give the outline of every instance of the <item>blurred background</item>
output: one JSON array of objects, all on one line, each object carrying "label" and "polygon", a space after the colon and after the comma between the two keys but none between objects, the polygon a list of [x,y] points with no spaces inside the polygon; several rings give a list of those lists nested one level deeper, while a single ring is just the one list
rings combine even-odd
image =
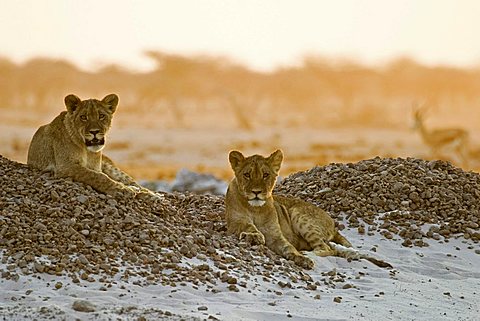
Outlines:
[{"label": "blurred background", "polygon": [[227,158],[229,150],[237,149],[247,154],[259,153],[266,156],[279,147],[285,151],[285,160],[281,175],[333,162],[352,162],[374,157],[412,157],[448,160],[467,170],[480,171],[480,44],[478,40],[480,1],[412,1],[352,0],[348,1],[266,0],[142,1],[0,0],[0,155],[25,163],[30,139],[38,127],[49,122],[64,109],[63,98],[72,92],[83,99],[101,98],[110,93],[118,93],[120,100],[105,152],[123,169],[139,180],[172,180],[181,168],[201,173],[211,173],[224,180],[232,177]]}]

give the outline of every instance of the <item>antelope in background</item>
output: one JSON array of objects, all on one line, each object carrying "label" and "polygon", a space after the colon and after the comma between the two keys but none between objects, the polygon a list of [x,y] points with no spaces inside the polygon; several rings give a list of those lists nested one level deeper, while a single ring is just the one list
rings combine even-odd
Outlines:
[{"label": "antelope in background", "polygon": [[468,166],[468,144],[469,136],[468,131],[461,128],[449,128],[427,129],[424,122],[425,116],[425,108],[419,108],[415,105],[413,109],[414,123],[414,130],[418,130],[424,143],[430,148],[433,157],[437,158],[441,158],[439,153],[448,149],[453,151],[458,156],[463,167]]}]

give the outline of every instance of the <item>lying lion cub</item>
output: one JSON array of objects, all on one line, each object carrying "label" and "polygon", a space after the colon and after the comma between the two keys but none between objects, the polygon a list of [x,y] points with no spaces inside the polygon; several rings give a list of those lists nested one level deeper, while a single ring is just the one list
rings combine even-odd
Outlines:
[{"label": "lying lion cub", "polygon": [[391,267],[389,264],[358,252],[352,249],[347,249],[352,245],[338,231],[335,227],[334,221],[326,212],[310,203],[295,198],[272,195],[273,190],[283,158],[283,151],[277,150],[267,158],[259,155],[255,155],[245,158],[239,151],[232,151],[229,155],[229,160],[235,175],[228,188],[226,196],[226,221],[229,232],[238,235],[240,239],[253,244],[266,244],[271,250],[305,268],[310,269],[314,267],[314,261],[298,251],[311,251],[320,256],[326,256],[333,255],[356,259],[364,258],[382,267]]},{"label": "lying lion cub", "polygon": [[138,185],[129,175],[118,169],[108,157],[104,156],[101,152],[105,145],[105,136],[110,128],[113,115],[118,105],[118,96],[112,93],[101,100],[93,99],[83,100],[72,94],[65,97],[65,103],[67,110],[62,112],[50,123],[39,128],[34,135],[29,147],[27,163],[35,168],[45,171],[52,171],[58,177],[70,177],[75,181],[87,184],[100,192],[112,195],[118,192],[126,192],[132,196],[149,196],[158,197],[156,194]]}]

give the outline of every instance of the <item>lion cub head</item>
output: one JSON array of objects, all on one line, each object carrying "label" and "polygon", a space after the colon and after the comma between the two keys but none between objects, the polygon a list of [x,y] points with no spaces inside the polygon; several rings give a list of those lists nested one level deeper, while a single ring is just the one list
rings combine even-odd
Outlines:
[{"label": "lion cub head", "polygon": [[105,137],[111,125],[112,117],[118,104],[118,96],[114,94],[108,95],[101,100],[94,99],[82,100],[75,95],[71,94],[65,97],[65,104],[68,112],[66,118],[68,129],[84,143],[88,150],[92,152],[99,152],[105,147]]},{"label": "lion cub head", "polygon": [[266,200],[272,197],[272,192],[274,188],[276,181],[283,159],[283,154],[281,150],[277,150],[268,157],[266,158],[260,155],[255,155],[245,158],[243,154],[238,151],[231,151],[229,155],[229,161],[234,172],[240,194],[245,198],[251,206],[263,206],[266,202]]}]

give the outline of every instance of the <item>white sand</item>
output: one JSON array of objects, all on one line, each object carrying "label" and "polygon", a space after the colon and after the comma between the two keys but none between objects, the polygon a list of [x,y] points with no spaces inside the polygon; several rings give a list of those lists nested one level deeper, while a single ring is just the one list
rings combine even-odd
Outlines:
[{"label": "white sand", "polygon": [[[429,240],[430,248],[404,248],[399,240],[387,240],[378,236],[361,236],[354,230],[344,230],[345,234],[355,246],[367,251],[376,246],[376,255],[394,265],[393,271],[379,268],[366,261],[348,262],[343,258],[329,257],[325,258],[315,257],[316,265],[310,276],[322,283],[315,291],[295,287],[300,285],[293,283],[293,289],[282,288],[278,285],[251,279],[247,288],[238,287],[240,292],[231,292],[220,281],[217,285],[219,293],[206,292],[206,287],[200,286],[198,290],[189,285],[174,288],[155,285],[141,287],[133,284],[134,279],[127,281],[118,280],[111,288],[101,290],[102,283],[82,281],[78,286],[66,277],[61,278],[48,275],[22,275],[18,281],[0,279],[0,315],[6,320],[58,319],[75,320],[139,320],[140,315],[149,320],[164,318],[177,320],[182,318],[187,319],[254,320],[470,320],[480,320],[480,256],[473,251],[480,246],[460,238],[451,240],[447,243]],[[79,312],[72,309],[73,301],[83,298],[96,305],[96,312]],[[345,278],[345,282],[336,282],[336,288],[323,285],[324,278],[331,279],[325,273],[334,269]],[[54,286],[57,281],[63,282],[63,288],[56,290]],[[170,311],[175,316],[165,317],[164,311]],[[341,297],[341,303],[334,303],[334,297]],[[343,289],[344,284],[351,284],[353,288]],[[6,265],[0,265],[0,269],[6,270]],[[320,299],[313,298],[320,293]],[[473,245],[475,249],[466,249]]]}]

